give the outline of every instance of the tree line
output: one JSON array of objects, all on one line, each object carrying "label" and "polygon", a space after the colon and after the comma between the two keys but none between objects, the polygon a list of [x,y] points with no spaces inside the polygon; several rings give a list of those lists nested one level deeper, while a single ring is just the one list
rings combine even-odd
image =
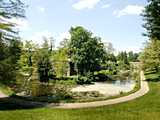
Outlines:
[{"label": "tree line", "polygon": [[144,35],[148,37],[149,39],[145,44],[145,46],[142,52],[141,51],[140,59],[142,63],[142,66],[143,70],[148,71],[154,71],[159,72],[160,70],[160,1],[158,0],[148,0],[148,3],[144,10],[142,15],[143,17],[144,22],[145,22],[143,26],[146,29],[146,33]]}]

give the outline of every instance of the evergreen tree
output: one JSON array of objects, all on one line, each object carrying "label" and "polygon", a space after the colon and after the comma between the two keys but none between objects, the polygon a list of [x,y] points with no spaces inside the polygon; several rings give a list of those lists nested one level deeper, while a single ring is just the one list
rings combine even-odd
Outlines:
[{"label": "evergreen tree", "polygon": [[156,38],[160,40],[160,0],[148,0],[148,5],[146,6],[144,11],[142,15],[144,17],[145,25],[144,23],[144,28],[146,28],[147,32],[145,35],[147,35],[149,38],[153,39],[151,38]]},{"label": "evergreen tree", "polygon": [[48,42],[45,38],[43,45],[42,44],[42,48],[38,49],[38,51],[36,51],[36,60],[35,58],[36,62],[35,60],[37,66],[37,70],[39,78],[39,81],[42,82],[49,82],[49,80],[52,76],[53,78],[53,70],[50,58],[51,54]]}]

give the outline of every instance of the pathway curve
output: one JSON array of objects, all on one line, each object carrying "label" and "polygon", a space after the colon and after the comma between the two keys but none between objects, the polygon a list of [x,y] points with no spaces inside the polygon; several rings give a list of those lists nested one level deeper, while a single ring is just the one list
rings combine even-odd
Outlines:
[{"label": "pathway curve", "polygon": [[[140,90],[139,90],[136,92],[127,96],[122,97],[108,100],[100,101],[91,102],[81,103],[54,103],[48,104],[39,102],[35,102],[21,101],[17,102],[19,103],[24,104],[24,103],[28,105],[38,105],[44,107],[60,108],[67,109],[72,109],[83,108],[96,107],[109,105],[121,103],[136,99],[136,98],[140,97],[144,95],[149,91],[149,87],[147,82],[143,80],[145,80],[145,78],[142,70],[140,74],[141,78],[141,86]],[[8,96],[6,95],[0,91],[0,98],[4,98]]]},{"label": "pathway curve", "polygon": [[55,106],[55,104],[49,104],[48,107],[58,108],[69,109],[83,108],[96,107],[109,105],[121,103],[136,99],[136,98],[140,97],[144,95],[149,91],[149,87],[147,82],[143,80],[145,80],[145,79],[143,71],[142,70],[140,74],[141,78],[141,86],[140,90],[134,93],[127,96],[122,97],[108,100],[100,101],[93,102],[79,103],[61,103],[57,105],[59,106]]}]

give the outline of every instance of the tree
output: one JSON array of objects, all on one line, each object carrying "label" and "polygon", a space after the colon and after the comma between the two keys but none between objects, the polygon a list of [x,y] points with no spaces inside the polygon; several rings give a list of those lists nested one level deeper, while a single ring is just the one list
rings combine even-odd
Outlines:
[{"label": "tree", "polygon": [[59,48],[55,53],[53,56],[54,65],[56,74],[58,77],[62,77],[67,75],[69,64],[67,52],[69,52],[66,50],[69,50],[65,47],[61,48]]},{"label": "tree", "polygon": [[101,38],[97,37],[93,37],[92,33],[88,31],[82,27],[79,26],[74,28],[72,27],[70,30],[71,37],[69,45],[69,54],[73,63],[77,66],[79,73],[82,75],[86,74],[88,72],[92,72],[96,70],[102,63],[105,59],[105,50],[104,45],[101,41]]},{"label": "tree", "polygon": [[131,52],[128,52],[128,58],[129,62],[137,62],[138,60],[138,58],[139,54],[137,53],[133,53],[133,51],[129,51]]},{"label": "tree", "polygon": [[15,28],[16,24],[15,24],[11,22],[12,18],[20,18],[24,17],[24,4],[19,0],[0,0],[0,82],[7,84],[9,84],[15,82],[17,70],[18,68],[17,62],[20,56],[21,50],[21,44],[19,40],[18,38],[17,40],[17,31]]},{"label": "tree", "polygon": [[160,41],[156,39],[153,39],[146,43],[146,45],[143,51],[140,56],[140,59],[142,63],[142,68],[145,70],[156,70],[156,72],[159,72],[160,62],[160,54],[159,50],[160,52],[160,46],[159,48],[160,44]]},{"label": "tree", "polygon": [[24,73],[27,74],[31,75],[32,71],[32,67],[35,54],[36,49],[36,45],[31,41],[26,41],[23,46],[20,58],[18,62],[18,63],[20,67],[20,69],[19,70]]},{"label": "tree", "polygon": [[144,23],[144,28],[146,28],[147,32],[145,35],[146,35],[150,38],[152,38],[150,39],[156,38],[160,40],[160,0],[148,0],[149,3],[148,4],[145,8],[145,9],[142,15],[144,17],[145,25]]},{"label": "tree", "polygon": [[17,62],[20,56],[21,50],[21,45],[20,41],[16,40],[13,40],[11,41],[9,46],[6,44],[2,42],[0,42],[0,82],[6,84],[11,84],[16,81],[16,74],[18,69],[18,65]]},{"label": "tree", "polygon": [[53,77],[53,70],[50,58],[51,55],[49,54],[51,53],[50,50],[48,42],[45,38],[44,40],[44,44],[43,42],[42,48],[38,49],[38,51],[36,51],[36,56],[35,61],[36,59],[35,63],[36,61],[37,70],[40,83],[41,82],[48,82],[51,77]]},{"label": "tree", "polygon": [[126,51],[122,52],[120,52],[117,56],[118,66],[120,67],[117,67],[121,70],[123,69],[126,70],[127,69],[128,70],[130,66],[128,65],[130,65],[128,59],[128,57]]},{"label": "tree", "polygon": [[9,39],[13,38],[13,37],[17,31],[13,28],[17,25],[10,20],[13,18],[22,18],[26,17],[24,15],[25,11],[24,9],[25,7],[23,2],[20,1],[22,0],[0,0],[0,11],[1,9],[0,14],[0,30],[3,34],[5,39]]},{"label": "tree", "polygon": [[129,65],[128,57],[126,51],[122,52],[120,52],[117,56],[117,60],[118,60],[124,63],[125,64]]}]

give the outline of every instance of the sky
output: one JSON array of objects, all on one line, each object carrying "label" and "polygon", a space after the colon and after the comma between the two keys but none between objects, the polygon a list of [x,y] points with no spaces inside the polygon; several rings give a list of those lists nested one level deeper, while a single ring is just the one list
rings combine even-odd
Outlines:
[{"label": "sky", "polygon": [[60,42],[65,38],[69,38],[70,36],[68,30],[73,26],[82,26],[92,32],[94,36],[98,36],[101,37],[103,42],[111,42],[117,51],[125,51],[123,50],[129,51],[131,50],[135,52],[139,52],[143,48],[143,44],[147,38],[141,35],[146,31],[142,26],[143,22],[141,14],[143,10],[145,5],[147,4],[147,0],[24,0],[26,5],[29,5],[26,9],[26,19],[14,20],[19,24],[20,36],[25,40],[32,40],[37,43],[41,44],[43,42],[42,37],[54,37],[56,46],[58,46]]}]

